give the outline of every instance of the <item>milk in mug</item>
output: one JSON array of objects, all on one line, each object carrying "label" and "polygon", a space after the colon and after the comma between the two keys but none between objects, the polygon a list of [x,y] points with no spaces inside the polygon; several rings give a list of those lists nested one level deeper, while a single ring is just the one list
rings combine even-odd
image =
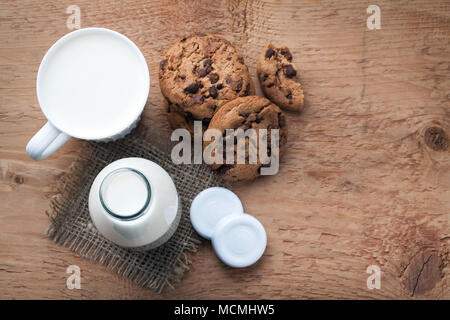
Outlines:
[{"label": "milk in mug", "polygon": [[27,146],[27,152],[36,160],[44,159],[54,152],[71,137],[100,141],[110,141],[124,136],[136,126],[147,100],[150,86],[150,76],[144,56],[132,41],[120,33],[102,28],[86,28],[69,33],[56,42],[48,51],[44,57],[39,68],[36,87],[39,104],[49,122],[31,139]]}]

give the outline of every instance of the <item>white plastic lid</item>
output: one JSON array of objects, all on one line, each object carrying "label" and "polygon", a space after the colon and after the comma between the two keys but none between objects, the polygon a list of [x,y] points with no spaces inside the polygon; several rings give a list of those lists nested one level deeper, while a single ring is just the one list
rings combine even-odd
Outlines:
[{"label": "white plastic lid", "polygon": [[225,188],[219,187],[213,187],[204,190],[198,194],[192,202],[190,210],[190,214],[191,222],[195,230],[204,238],[210,239],[216,227],[216,224],[223,218],[228,215],[235,214],[243,214],[243,208],[240,199],[231,191]]},{"label": "white plastic lid", "polygon": [[261,223],[257,219],[250,215],[246,214],[233,214],[223,218],[217,223],[216,228],[212,236],[212,244],[217,255],[224,263],[232,267],[241,268],[249,266],[255,263],[263,254],[265,250],[267,242],[267,238],[265,230]]}]

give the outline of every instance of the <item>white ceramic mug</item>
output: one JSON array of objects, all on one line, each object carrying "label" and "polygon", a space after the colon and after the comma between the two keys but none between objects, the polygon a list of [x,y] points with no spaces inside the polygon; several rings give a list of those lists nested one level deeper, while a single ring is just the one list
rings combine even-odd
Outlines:
[{"label": "white ceramic mug", "polygon": [[123,137],[135,127],[146,104],[150,86],[150,78],[147,63],[142,53],[132,41],[120,33],[102,28],[86,28],[69,33],[57,41],[46,53],[39,67],[36,86],[38,102],[48,121],[31,139],[26,148],[27,153],[34,159],[39,160],[45,159],[72,137],[89,140],[108,141]]}]

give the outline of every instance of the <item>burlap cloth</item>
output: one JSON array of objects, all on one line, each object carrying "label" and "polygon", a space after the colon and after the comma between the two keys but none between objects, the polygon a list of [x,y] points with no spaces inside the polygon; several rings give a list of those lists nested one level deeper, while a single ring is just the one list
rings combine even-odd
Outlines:
[{"label": "burlap cloth", "polygon": [[[47,232],[48,236],[57,243],[67,247],[81,256],[98,261],[110,269],[132,280],[142,286],[148,287],[160,293],[167,284],[173,285],[180,281],[190,262],[185,255],[186,251],[196,252],[200,243],[199,238],[192,228],[189,217],[189,208],[194,197],[203,189],[213,186],[224,185],[223,181],[205,165],[175,165],[171,160],[170,153],[173,144],[167,135],[149,127],[141,125],[125,138],[113,142],[105,143],[86,142],[80,152],[79,158],[73,163],[68,174],[61,179],[58,195],[52,199],[50,209],[47,213],[51,220],[51,225]],[[141,252],[123,248],[116,245],[107,240],[98,233],[91,221],[88,208],[88,197],[91,185],[97,174],[108,164],[123,157],[140,157],[151,160],[163,167],[171,176],[175,184],[182,203],[182,214],[179,226],[169,241],[160,247],[146,252]]]}]

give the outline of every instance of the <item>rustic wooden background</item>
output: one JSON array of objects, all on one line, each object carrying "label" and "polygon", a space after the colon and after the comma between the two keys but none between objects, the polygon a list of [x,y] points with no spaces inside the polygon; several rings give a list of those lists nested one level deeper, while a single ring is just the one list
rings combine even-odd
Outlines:
[{"label": "rustic wooden background", "polygon": [[[450,4],[449,0],[397,1],[167,1],[2,1],[0,5],[0,298],[81,298],[85,299],[148,298],[388,298],[449,299],[450,129]],[[38,105],[35,92],[35,80],[40,61],[51,44],[68,32],[66,9],[71,3],[81,7],[81,27],[101,26],[119,31],[135,41],[146,57],[152,78],[151,92],[142,121],[169,132],[157,79],[158,63],[169,45],[184,35],[196,32],[216,33],[225,36],[241,50],[256,82],[256,57],[268,41],[291,47],[305,91],[306,107],[302,114],[288,114],[289,130],[288,152],[282,160],[280,174],[235,187],[247,211],[262,221],[268,233],[268,247],[262,261],[244,271],[227,268],[218,260],[207,242],[191,259],[194,263],[180,285],[157,295],[49,241],[44,235],[49,223],[45,213],[56,190],[55,185],[77,156],[81,142],[73,139],[49,159],[39,162],[31,160],[25,152],[26,143],[46,121]],[[381,7],[381,30],[367,30],[366,9],[371,3]],[[82,290],[68,290],[66,268],[74,264],[81,267]],[[381,289],[368,290],[366,267],[374,264],[382,268]]]}]

